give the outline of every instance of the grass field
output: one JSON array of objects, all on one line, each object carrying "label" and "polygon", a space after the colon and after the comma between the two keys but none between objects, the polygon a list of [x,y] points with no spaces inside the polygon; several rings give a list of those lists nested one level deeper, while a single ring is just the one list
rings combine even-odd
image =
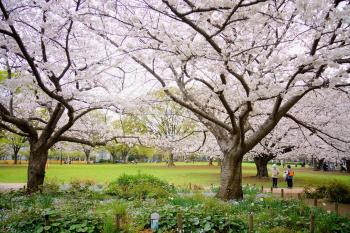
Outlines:
[{"label": "grass field", "polygon": [[[203,186],[208,186],[212,184],[219,185],[219,179],[220,169],[216,166],[208,166],[207,163],[177,163],[176,167],[168,167],[163,164],[165,163],[157,164],[142,163],[144,164],[93,164],[88,165],[84,164],[72,164],[68,165],[50,164],[46,172],[46,178],[50,179],[54,178],[64,182],[68,182],[73,179],[91,179],[99,183],[106,183],[115,179],[120,175],[124,173],[129,174],[143,173],[148,174],[152,174],[163,179],[180,186],[191,184],[195,184]],[[321,184],[335,179],[346,183],[350,183],[350,174],[335,172],[331,172],[313,171],[309,168],[293,168],[295,172],[294,187],[302,187],[309,184]],[[26,183],[27,165],[0,165],[0,183]],[[256,171],[255,165],[251,163],[244,163],[243,168],[243,183],[262,185],[269,187],[271,182],[269,178],[265,179],[258,179],[255,177]],[[279,180],[279,187],[286,187],[286,183],[282,181],[283,168],[280,168],[281,177]]]}]

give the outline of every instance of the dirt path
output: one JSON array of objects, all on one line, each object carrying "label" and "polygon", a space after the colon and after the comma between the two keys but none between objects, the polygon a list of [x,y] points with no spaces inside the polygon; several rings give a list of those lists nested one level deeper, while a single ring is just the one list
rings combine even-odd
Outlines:
[{"label": "dirt path", "polygon": [[25,183],[0,183],[0,192],[4,192],[12,190],[18,190],[22,188],[27,184]]}]

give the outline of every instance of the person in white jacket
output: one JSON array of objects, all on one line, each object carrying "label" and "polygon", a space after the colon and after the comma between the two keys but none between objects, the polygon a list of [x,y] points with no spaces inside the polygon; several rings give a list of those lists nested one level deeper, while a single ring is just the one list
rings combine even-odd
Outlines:
[{"label": "person in white jacket", "polygon": [[274,164],[273,163],[271,172],[272,180],[272,186],[273,188],[277,188],[277,183],[278,179],[279,171],[276,164]]}]

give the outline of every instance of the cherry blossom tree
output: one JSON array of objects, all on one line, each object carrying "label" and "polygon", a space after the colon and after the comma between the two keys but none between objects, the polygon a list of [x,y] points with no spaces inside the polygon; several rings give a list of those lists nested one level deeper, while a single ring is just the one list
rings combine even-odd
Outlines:
[{"label": "cherry blossom tree", "polygon": [[289,137],[289,142],[294,144],[294,150],[284,155],[279,155],[288,158],[305,158],[312,161],[315,169],[320,169],[325,161],[331,161],[338,164],[342,160],[349,160],[350,142],[349,113],[350,105],[348,89],[340,88],[336,90],[330,90],[316,91],[310,95],[307,96],[305,101],[298,106],[293,111],[293,116],[289,116],[289,119],[300,129],[293,137]]},{"label": "cherry blossom tree", "polygon": [[18,163],[18,159],[19,153],[22,147],[24,147],[27,140],[26,137],[21,136],[11,133],[6,133],[4,136],[4,137],[1,142],[2,146],[4,145],[11,148],[12,152],[12,159],[14,160],[14,164],[16,164]]},{"label": "cherry blossom tree", "polygon": [[[72,127],[84,116],[92,111],[110,106],[115,111],[119,111],[110,100],[117,100],[117,78],[114,83],[108,82],[110,75],[106,74],[115,68],[115,76],[119,75],[116,66],[108,60],[114,50],[98,43],[98,38],[88,31],[83,29],[77,19],[87,10],[85,1],[6,1],[0,0],[0,54],[0,69],[6,73],[7,77],[1,80],[0,91],[0,128],[19,135],[28,138],[30,149],[27,184],[28,192],[36,192],[43,183],[45,175],[45,166],[50,148],[60,141],[66,141],[85,144],[93,146],[101,143],[71,136]],[[109,92],[108,88],[113,88],[114,92]]]},{"label": "cherry blossom tree", "polygon": [[138,111],[133,111],[133,116],[134,122],[140,122],[138,124],[139,129],[135,131],[141,132],[142,141],[146,146],[155,147],[163,151],[168,157],[167,166],[175,166],[174,157],[178,156],[189,155],[201,149],[206,140],[206,130],[201,129],[200,125],[197,120],[193,118],[193,114],[186,109],[170,100],[164,93],[163,91],[158,91],[142,97],[138,98],[138,103],[135,105],[138,106]]},{"label": "cherry blossom tree", "polygon": [[[349,23],[348,16],[350,7],[348,1],[336,0],[320,0],[272,1],[260,0],[214,1],[166,0],[136,1],[107,1],[108,7],[94,7],[94,14],[104,18],[104,24],[94,23],[86,24],[87,28],[93,29],[98,35],[120,50],[125,52],[133,60],[147,71],[149,76],[157,80],[168,96],[174,101],[193,112],[215,137],[223,155],[220,190],[217,196],[223,199],[239,199],[243,198],[242,187],[242,157],[253,148],[276,127],[282,118],[289,117],[290,110],[307,95],[318,89],[349,86]],[[178,86],[179,92],[175,92],[169,87]],[[254,128],[250,121],[254,117]]]}]

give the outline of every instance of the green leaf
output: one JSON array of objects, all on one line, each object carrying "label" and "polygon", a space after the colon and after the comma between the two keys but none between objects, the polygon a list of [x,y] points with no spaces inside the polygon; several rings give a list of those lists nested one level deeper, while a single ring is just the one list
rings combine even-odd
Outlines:
[{"label": "green leaf", "polygon": [[206,232],[211,230],[211,226],[210,222],[206,222],[205,226],[204,227],[204,231],[206,231]]},{"label": "green leaf", "polygon": [[40,233],[44,231],[44,229],[41,225],[40,227],[36,229],[36,233]]},{"label": "green leaf", "polygon": [[62,223],[58,222],[54,222],[56,223],[53,223],[50,225],[55,227],[60,225]]},{"label": "green leaf", "polygon": [[50,226],[45,226],[44,229],[46,231],[47,231],[52,227]]}]

